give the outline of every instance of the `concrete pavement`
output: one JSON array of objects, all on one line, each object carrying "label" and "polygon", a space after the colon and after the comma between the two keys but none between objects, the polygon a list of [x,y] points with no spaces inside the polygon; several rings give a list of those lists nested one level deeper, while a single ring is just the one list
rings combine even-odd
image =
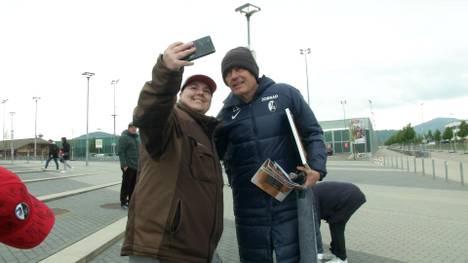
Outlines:
[{"label": "concrete pavement", "polygon": [[[345,161],[337,160],[332,157],[328,165],[329,173],[325,180],[343,181],[352,182],[358,185],[366,195],[368,201],[356,213],[349,222],[346,229],[348,256],[349,262],[361,262],[365,263],[388,262],[468,262],[468,201],[468,188],[457,184],[448,184],[441,180],[434,180],[428,177],[417,176],[413,173],[376,165],[366,161]],[[225,188],[225,229],[218,249],[224,262],[239,262],[232,211],[232,197],[229,188]],[[119,256],[121,240],[95,258],[92,262],[128,262],[127,258]],[[327,224],[323,221],[321,229],[325,245],[331,242]]]}]

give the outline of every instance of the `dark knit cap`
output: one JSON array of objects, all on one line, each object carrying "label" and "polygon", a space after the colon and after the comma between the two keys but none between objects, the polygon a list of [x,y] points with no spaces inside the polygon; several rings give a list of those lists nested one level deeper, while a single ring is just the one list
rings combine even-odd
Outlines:
[{"label": "dark knit cap", "polygon": [[253,56],[251,51],[247,48],[243,47],[237,47],[227,52],[222,61],[222,73],[223,79],[226,84],[225,78],[229,70],[235,67],[242,68],[248,70],[257,80],[259,73],[259,69],[257,64]]}]

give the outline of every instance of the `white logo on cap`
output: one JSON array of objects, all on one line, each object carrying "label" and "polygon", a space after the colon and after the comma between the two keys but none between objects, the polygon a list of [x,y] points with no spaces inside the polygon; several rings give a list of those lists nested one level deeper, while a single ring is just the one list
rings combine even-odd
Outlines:
[{"label": "white logo on cap", "polygon": [[24,220],[28,218],[29,212],[29,208],[27,204],[22,202],[17,205],[15,209],[15,213],[16,217],[20,220]]}]

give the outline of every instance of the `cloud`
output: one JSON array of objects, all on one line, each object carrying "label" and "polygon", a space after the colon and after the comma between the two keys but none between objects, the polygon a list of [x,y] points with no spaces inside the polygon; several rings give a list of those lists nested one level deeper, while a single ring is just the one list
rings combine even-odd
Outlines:
[{"label": "cloud", "polygon": [[443,99],[452,99],[468,95],[468,74],[467,70],[468,66],[468,54],[460,55],[453,54],[450,58],[440,59],[423,64],[405,65],[393,68],[373,68],[368,70],[365,74],[370,77],[369,81],[373,86],[378,87],[373,92],[376,96],[383,92],[388,94],[389,100],[383,101],[381,105],[390,107],[410,103],[414,103],[420,101],[427,101]]}]

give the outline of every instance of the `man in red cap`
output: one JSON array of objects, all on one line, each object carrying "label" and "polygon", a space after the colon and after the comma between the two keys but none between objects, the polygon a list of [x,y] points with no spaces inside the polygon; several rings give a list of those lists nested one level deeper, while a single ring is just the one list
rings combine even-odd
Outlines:
[{"label": "man in red cap", "polygon": [[47,236],[53,227],[55,220],[52,210],[43,203],[30,194],[25,186],[17,175],[0,166],[0,243],[10,246],[22,249],[27,249],[32,248],[40,244]]},{"label": "man in red cap", "polygon": [[[177,42],[169,46],[164,53],[160,55],[152,72],[152,80],[146,83],[140,94],[137,106],[134,111],[133,124],[140,129],[141,142],[137,181],[130,203],[126,232],[121,254],[130,257],[130,262],[218,262],[215,250],[222,234],[223,222],[223,182],[221,169],[213,141],[213,132],[218,123],[217,119],[204,115],[210,107],[213,93],[216,89],[216,83],[206,75],[192,75],[181,86],[184,67],[194,63],[182,59],[195,51],[192,43]],[[179,101],[176,100],[180,89]]]}]

